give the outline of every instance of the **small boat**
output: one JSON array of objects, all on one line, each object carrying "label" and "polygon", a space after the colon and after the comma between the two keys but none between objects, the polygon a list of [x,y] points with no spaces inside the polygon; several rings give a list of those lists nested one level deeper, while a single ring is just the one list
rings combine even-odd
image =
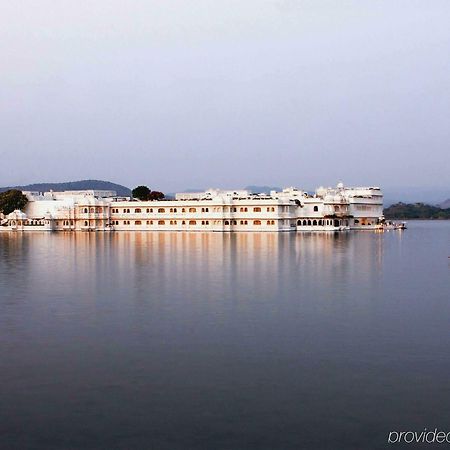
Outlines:
[{"label": "small boat", "polygon": [[396,230],[403,230],[407,229],[406,223],[404,222],[400,222],[386,221],[382,223],[381,223],[379,229],[383,231]]}]

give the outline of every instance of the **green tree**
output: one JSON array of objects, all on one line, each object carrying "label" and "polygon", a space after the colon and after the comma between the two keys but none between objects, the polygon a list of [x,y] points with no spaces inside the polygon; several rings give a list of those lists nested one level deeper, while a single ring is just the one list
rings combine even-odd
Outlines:
[{"label": "green tree", "polygon": [[148,200],[150,196],[151,191],[150,190],[147,186],[141,185],[132,190],[132,194],[133,198],[136,198],[142,201]]},{"label": "green tree", "polygon": [[165,198],[165,197],[164,193],[157,191],[151,191],[150,195],[149,196],[149,200],[161,200]]},{"label": "green tree", "polygon": [[19,190],[13,189],[0,193],[0,210],[5,216],[17,209],[22,211],[28,203],[27,197]]}]

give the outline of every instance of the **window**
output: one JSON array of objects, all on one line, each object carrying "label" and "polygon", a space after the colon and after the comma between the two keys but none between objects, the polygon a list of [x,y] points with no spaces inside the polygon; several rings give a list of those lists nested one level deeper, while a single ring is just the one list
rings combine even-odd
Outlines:
[{"label": "window", "polygon": [[317,226],[317,221],[315,220],[313,220],[313,226]]},{"label": "window", "polygon": [[311,226],[311,220],[308,220],[308,224],[307,222],[308,226]]},{"label": "window", "polygon": [[184,219],[182,222],[182,225],[185,225],[186,223]]},{"label": "window", "polygon": [[158,223],[158,225],[165,225],[165,221],[163,220],[159,220]]},{"label": "window", "polygon": [[84,221],[84,226],[88,226],[88,222],[86,221]]},{"label": "window", "polygon": [[313,210],[315,211],[313,212],[318,212],[318,206],[314,206]]},{"label": "window", "polygon": [[147,225],[152,225],[153,223],[153,221],[151,220],[147,220],[146,224],[147,222]]},{"label": "window", "polygon": [[177,223],[177,221],[175,220],[171,220],[170,223],[170,225],[176,225]]},{"label": "window", "polygon": [[143,223],[139,220],[137,220],[136,222],[135,220],[135,225],[140,225]]},{"label": "window", "polygon": [[141,213],[141,209],[139,208],[137,208],[133,211],[136,213]]},{"label": "window", "polygon": [[190,220],[189,223],[189,225],[196,225],[196,221],[194,220]]},{"label": "window", "polygon": [[261,208],[259,207],[254,207],[253,210],[253,212],[261,212]]},{"label": "window", "polygon": [[200,211],[205,212],[209,212],[209,208],[207,206],[206,208],[202,208],[202,210]]},{"label": "window", "polygon": [[182,208],[182,213],[185,213],[186,212],[185,208]]},{"label": "window", "polygon": [[259,220],[254,220],[253,223],[253,225],[261,225],[261,221]]},{"label": "window", "polygon": [[189,212],[191,213],[195,213],[196,212],[196,208],[189,208]]},{"label": "window", "polygon": [[84,208],[84,213],[88,213],[88,209],[86,208]]},{"label": "window", "polygon": [[158,211],[158,213],[164,213],[165,211],[165,209],[163,208],[159,208]]},{"label": "window", "polygon": [[224,225],[230,225],[230,223],[227,219],[224,223]]},{"label": "window", "polygon": [[147,208],[146,211],[148,213],[153,213],[153,208]]}]

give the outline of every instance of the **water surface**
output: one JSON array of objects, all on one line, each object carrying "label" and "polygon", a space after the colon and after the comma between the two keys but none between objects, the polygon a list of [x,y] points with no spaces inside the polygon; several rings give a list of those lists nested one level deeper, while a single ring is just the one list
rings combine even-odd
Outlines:
[{"label": "water surface", "polygon": [[344,449],[385,448],[389,430],[450,429],[450,222],[411,222],[408,231],[379,234],[370,232],[298,234],[140,233],[0,233],[0,449],[219,449]]}]

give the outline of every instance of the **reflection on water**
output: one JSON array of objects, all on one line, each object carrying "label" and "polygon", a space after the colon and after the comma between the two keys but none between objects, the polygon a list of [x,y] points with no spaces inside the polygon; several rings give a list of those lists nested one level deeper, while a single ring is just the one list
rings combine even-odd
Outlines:
[{"label": "reflection on water", "polygon": [[323,233],[304,234],[140,233],[0,234],[0,448],[118,448],[193,449],[384,448],[388,430],[433,428],[448,425],[449,375],[450,269],[448,263],[450,224],[421,222],[412,225],[406,233]]}]

